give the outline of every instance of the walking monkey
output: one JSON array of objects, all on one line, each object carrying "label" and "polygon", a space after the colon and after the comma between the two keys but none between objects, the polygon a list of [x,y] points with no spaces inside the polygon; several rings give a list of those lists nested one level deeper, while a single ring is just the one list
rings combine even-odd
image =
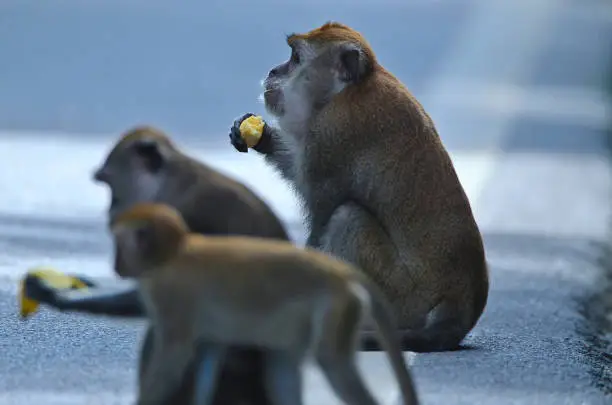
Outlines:
[{"label": "walking monkey", "polygon": [[[371,47],[360,33],[342,23],[330,22],[303,34],[291,34],[286,39],[291,51],[289,60],[271,69],[263,83],[265,108],[278,121],[278,128],[265,123],[260,140],[252,147],[294,187],[304,203],[309,234],[307,245],[335,255],[355,264],[380,286],[390,300],[398,317],[404,349],[419,352],[454,350],[480,319],[488,300],[489,280],[482,238],[466,195],[447,152],[430,117],[405,86],[379,63]],[[230,132],[231,144],[241,153],[250,149],[241,135],[240,124],[254,114],[249,113],[235,120]],[[364,332],[362,346],[363,350],[378,350],[378,344],[370,333]]]},{"label": "walking monkey", "polygon": [[[148,369],[140,383],[137,405],[158,405],[180,384],[200,342],[234,345],[251,345],[278,351],[288,362],[299,364],[307,357],[314,357],[336,394],[346,405],[377,405],[376,401],[360,375],[356,364],[357,338],[362,320],[367,314],[374,321],[390,361],[405,405],[417,405],[417,399],[410,372],[403,356],[390,306],[382,292],[361,272],[347,263],[315,250],[298,248],[287,242],[251,237],[206,236],[191,233],[177,210],[162,204],[145,203],[136,205],[117,216],[111,225],[115,249],[115,271],[121,277],[136,280],[149,318],[155,330],[155,339]],[[302,405],[301,377],[298,372],[288,377],[285,367],[269,364],[267,384],[275,405]],[[209,404],[211,384],[207,376],[202,390],[196,382],[196,396],[191,403],[201,405]]]}]

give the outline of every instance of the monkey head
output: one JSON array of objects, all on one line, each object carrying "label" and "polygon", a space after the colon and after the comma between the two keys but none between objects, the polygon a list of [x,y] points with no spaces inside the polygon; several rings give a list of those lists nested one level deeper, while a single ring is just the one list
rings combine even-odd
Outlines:
[{"label": "monkey head", "polygon": [[109,210],[110,221],[119,213],[138,202],[155,202],[162,188],[165,166],[169,165],[172,155],[173,146],[167,136],[161,131],[149,126],[137,126],[125,133],[109,153],[105,161],[93,174],[93,180],[107,185],[111,192],[111,202]]},{"label": "monkey head", "polygon": [[281,119],[287,115],[309,114],[312,110],[323,106],[346,87],[364,81],[372,71],[376,63],[374,55],[366,40],[358,33],[342,24],[334,22],[330,22],[305,34],[292,34],[287,36],[287,43],[291,49],[290,58],[285,62],[271,69],[263,83],[264,90],[263,98],[267,111]]},{"label": "monkey head", "polygon": [[136,278],[145,277],[150,270],[167,262],[175,257],[188,233],[188,227],[179,212],[174,208],[164,204],[150,203],[137,203],[114,217],[110,225],[110,229],[113,236],[115,249],[115,260],[114,269],[117,275],[123,278]]}]

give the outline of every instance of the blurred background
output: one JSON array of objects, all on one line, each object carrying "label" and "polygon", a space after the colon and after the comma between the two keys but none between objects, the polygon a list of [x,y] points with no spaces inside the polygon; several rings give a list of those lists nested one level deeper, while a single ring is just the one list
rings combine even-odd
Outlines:
[{"label": "blurred background", "polygon": [[[234,118],[248,111],[267,115],[258,100],[260,81],[271,67],[289,57],[284,34],[307,31],[330,20],[343,22],[362,32],[375,50],[381,63],[408,86],[432,117],[454,161],[484,235],[492,271],[492,294],[487,312],[468,340],[481,351],[420,356],[413,360],[425,403],[467,403],[523,404],[602,403],[611,385],[608,339],[610,319],[606,273],[609,260],[611,175],[609,155],[612,42],[612,4],[606,0],[232,0],[184,1],[139,0],[0,0],[0,233],[0,402],[18,404],[126,403],[132,392],[135,355],[140,329],[131,323],[44,311],[28,323],[15,322],[17,280],[30,265],[50,264],[62,270],[109,278],[109,247],[103,224],[109,194],[89,178],[120,133],[137,124],[152,124],[168,132],[186,151],[252,186],[284,218],[298,244],[305,237],[294,195],[254,153],[236,154],[228,141],[228,130]],[[383,356],[364,353],[363,363],[378,394],[389,401],[396,395]],[[312,379],[307,392],[312,403],[333,403],[320,380]]]}]

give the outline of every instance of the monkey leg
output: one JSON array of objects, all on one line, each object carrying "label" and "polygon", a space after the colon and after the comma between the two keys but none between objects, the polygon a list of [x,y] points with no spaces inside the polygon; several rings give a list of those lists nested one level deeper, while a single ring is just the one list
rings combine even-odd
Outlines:
[{"label": "monkey leg", "polygon": [[368,388],[358,369],[356,362],[356,342],[355,338],[358,334],[361,315],[361,304],[354,299],[348,299],[343,304],[336,303],[324,316],[321,329],[320,338],[315,348],[315,359],[337,396],[347,405],[377,405],[377,402]]},{"label": "monkey leg", "polygon": [[258,348],[243,346],[230,346],[226,351],[222,369],[219,377],[213,404],[218,405],[273,405],[266,388],[265,373],[265,367],[268,360],[268,351]]},{"label": "monkey leg", "polygon": [[149,362],[154,342],[154,331],[152,326],[148,326],[144,337],[141,345],[140,356],[138,367],[138,378],[139,382],[142,381],[143,375],[148,367]]},{"label": "monkey leg", "polygon": [[[419,295],[425,297],[429,292],[405,287],[416,278],[407,262],[411,258],[402,258],[386,232],[372,215],[358,204],[350,202],[338,207],[331,217],[320,240],[320,249],[349,261],[361,268],[385,293],[392,302],[401,327],[398,333],[403,349],[416,352],[426,352],[455,350],[473,325],[471,321],[462,316],[461,309],[465,306],[464,302],[443,297],[432,307],[430,299],[419,299]],[[361,332],[360,351],[378,351],[382,350],[375,331],[365,330]]]},{"label": "monkey leg", "polygon": [[299,359],[294,358],[288,353],[277,351],[268,351],[266,357],[266,383],[272,404],[277,405],[283,405],[287,404],[298,405],[303,405],[302,377]]},{"label": "monkey leg", "polygon": [[[183,404],[190,404],[194,393],[195,377],[195,365],[193,362],[187,369],[185,376],[179,388],[174,391],[164,402],[164,405]],[[147,372],[154,344],[154,332],[153,327],[149,326],[144,337],[140,352],[140,357],[138,369],[138,378],[139,384],[142,382],[144,374]]]},{"label": "monkey leg", "polygon": [[[164,401],[164,405],[183,404],[190,404],[194,396],[196,381],[196,369],[197,362],[195,360],[204,356],[203,350],[199,350],[197,355],[185,372],[183,380],[180,386]],[[152,326],[149,326],[144,337],[140,353],[140,358],[138,370],[139,385],[143,378],[144,374],[147,372],[154,344],[154,331]]]},{"label": "monkey leg", "polygon": [[168,337],[162,341],[156,340],[152,342],[150,356],[147,361],[139,382],[139,388],[137,405],[163,405],[180,386],[184,380],[184,376],[191,363],[195,357],[193,347],[188,342],[184,342],[173,337]]},{"label": "monkey leg", "polygon": [[[228,347],[224,354],[224,358],[220,360],[221,368],[216,377],[216,385],[212,405],[272,405],[267,392],[264,379],[265,364],[267,360],[267,353],[259,349],[243,347]],[[198,360],[205,359],[209,350],[215,351],[215,347],[205,343],[201,343],[194,360],[187,369],[180,387],[168,398],[164,405],[189,404],[194,394],[197,380]],[[139,372],[140,379],[147,368],[152,350],[154,337],[153,330],[149,327],[143,341],[140,359]]]},{"label": "monkey leg", "polygon": [[[417,329],[400,329],[399,334],[402,350],[406,350],[414,352],[430,352],[453,351],[460,349],[459,345],[469,331],[469,327],[463,326],[466,324],[461,317],[457,315],[457,310],[462,303],[451,301],[443,301],[427,313],[427,320],[423,328]],[[378,351],[382,350],[376,332],[371,330],[364,330],[361,334],[361,343],[360,350],[365,351]]]}]

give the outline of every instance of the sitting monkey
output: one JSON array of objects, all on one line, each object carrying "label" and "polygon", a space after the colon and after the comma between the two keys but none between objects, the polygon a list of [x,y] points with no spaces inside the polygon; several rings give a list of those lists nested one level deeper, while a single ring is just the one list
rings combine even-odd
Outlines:
[{"label": "sitting monkey", "polygon": [[[480,319],[488,300],[489,280],[482,238],[467,197],[431,119],[419,103],[402,83],[379,63],[371,47],[360,33],[340,23],[331,22],[304,34],[292,34],[286,38],[291,51],[289,60],[271,69],[264,83],[263,97],[266,109],[278,121],[278,128],[265,124],[260,140],[252,147],[292,185],[304,203],[309,234],[307,245],[335,255],[355,264],[383,289],[397,313],[404,349],[420,352],[454,350]],[[249,113],[235,120],[230,132],[231,143],[239,152],[247,152],[249,147],[240,131],[241,122],[253,115]],[[377,350],[378,345],[371,335],[365,332],[362,349]]]},{"label": "sitting monkey", "polygon": [[[397,337],[391,308],[384,295],[364,274],[349,264],[317,251],[300,249],[287,242],[251,237],[214,237],[191,233],[177,210],[162,204],[145,203],[136,205],[117,216],[111,225],[115,249],[115,271],[121,277],[136,280],[149,318],[156,332],[149,365],[140,382],[137,405],[155,405],[164,403],[164,399],[181,383],[183,374],[194,358],[199,342],[234,345],[251,345],[276,351],[285,363],[301,364],[306,357],[314,357],[336,394],[346,405],[377,405],[376,401],[362,378],[356,365],[357,337],[364,316],[369,315],[376,326],[389,359],[405,405],[418,405],[414,386]],[[266,367],[269,392],[275,405],[302,405],[301,377],[293,365],[287,369],[282,362],[270,363]],[[211,394],[210,374],[217,373],[205,364],[203,383],[196,382],[196,395],[191,404],[205,405],[210,402]]]},{"label": "sitting monkey", "polygon": [[[164,133],[157,129],[146,126],[139,126],[127,131],[113,147],[102,166],[95,171],[94,180],[106,184],[111,191],[111,202],[108,213],[109,223],[120,212],[138,202],[154,201],[163,202],[178,209],[192,231],[210,235],[250,235],[288,241],[289,237],[282,223],[268,206],[248,188],[180,151]],[[80,276],[89,287],[85,290],[65,291],[51,289],[34,277],[26,281],[26,292],[28,296],[62,311],[73,311],[114,316],[141,317],[146,316],[135,287],[124,288],[111,284],[104,288]],[[270,405],[262,379],[264,356],[261,350],[250,347],[231,347],[220,358],[217,347],[202,347],[202,356],[225,360],[213,405]],[[183,385],[166,401],[167,405],[188,403],[192,395],[194,375],[193,370],[188,373]],[[140,373],[146,372],[154,336],[152,328],[148,328],[144,340]]]}]

